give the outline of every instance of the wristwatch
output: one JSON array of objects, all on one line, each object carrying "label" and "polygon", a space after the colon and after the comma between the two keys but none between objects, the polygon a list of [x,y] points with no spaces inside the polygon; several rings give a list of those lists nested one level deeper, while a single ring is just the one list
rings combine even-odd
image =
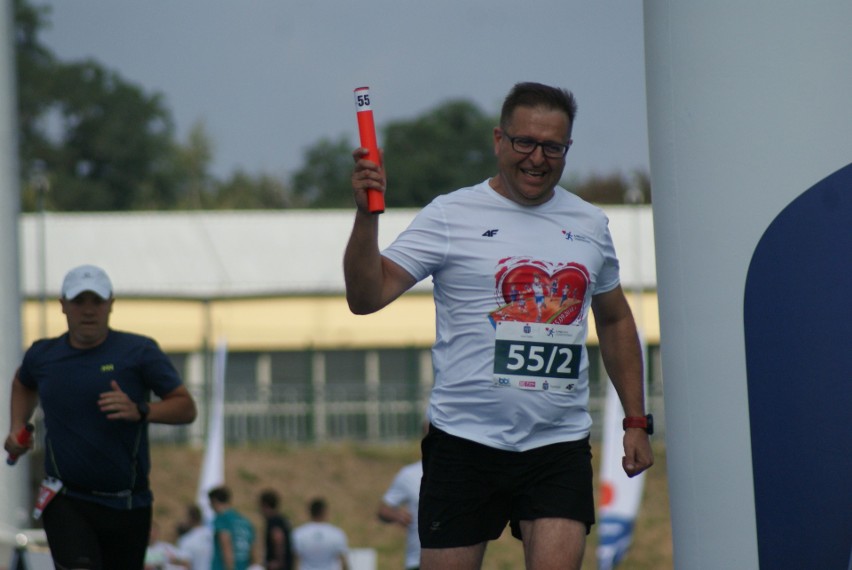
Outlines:
[{"label": "wristwatch", "polygon": [[137,409],[140,415],[139,423],[142,423],[146,422],[150,411],[148,403],[143,401],[136,404]]},{"label": "wristwatch", "polygon": [[645,430],[648,435],[652,435],[654,431],[654,423],[652,414],[648,414],[644,416],[634,417],[625,417],[623,421],[623,429],[625,430],[629,428],[641,428]]}]

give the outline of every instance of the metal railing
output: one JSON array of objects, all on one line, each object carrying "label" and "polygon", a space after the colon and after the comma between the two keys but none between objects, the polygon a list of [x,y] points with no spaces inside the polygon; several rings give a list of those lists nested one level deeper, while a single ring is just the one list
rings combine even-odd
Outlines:
[{"label": "metal railing", "polygon": [[[395,386],[387,390],[379,389],[372,394],[352,386],[326,386],[321,395],[302,388],[272,390],[271,397],[240,401],[229,400],[224,406],[224,427],[226,445],[239,445],[270,442],[306,444],[346,440],[390,443],[420,438],[426,396],[411,398],[400,398],[402,390]],[[190,443],[203,446],[206,429],[205,414],[201,414],[195,426],[174,426],[152,425],[149,432],[152,441],[163,443]],[[593,421],[592,440],[600,440],[606,385],[594,384],[589,406]],[[664,406],[661,386],[652,386],[647,401],[648,411],[655,414],[657,434],[661,437],[665,433]],[[206,402],[206,395],[194,394],[198,402]]]}]

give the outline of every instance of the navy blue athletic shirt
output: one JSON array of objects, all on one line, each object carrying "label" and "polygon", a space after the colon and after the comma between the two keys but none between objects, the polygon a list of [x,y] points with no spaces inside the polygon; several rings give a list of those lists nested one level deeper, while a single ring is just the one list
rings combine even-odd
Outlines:
[{"label": "navy blue athletic shirt", "polygon": [[99,395],[111,389],[110,380],[115,380],[134,402],[147,401],[151,392],[161,397],[181,386],[181,380],[175,368],[153,339],[135,334],[110,330],[105,341],[92,349],[77,349],[70,345],[67,332],[60,337],[36,341],[26,352],[19,373],[19,379],[24,386],[37,391],[44,414],[45,432],[45,473],[63,481],[67,495],[119,509],[147,507],[153,502],[148,482],[150,467],[147,424],[117,420],[108,420],[97,404]]}]

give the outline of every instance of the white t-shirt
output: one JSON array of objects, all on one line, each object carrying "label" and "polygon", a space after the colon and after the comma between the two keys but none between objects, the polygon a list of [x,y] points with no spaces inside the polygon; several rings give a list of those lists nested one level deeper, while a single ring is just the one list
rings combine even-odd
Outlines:
[{"label": "white t-shirt", "polygon": [[[431,394],[428,415],[433,425],[451,434],[500,449],[523,451],[554,443],[582,439],[590,431],[587,338],[591,296],[612,290],[619,285],[618,266],[605,212],[557,186],[553,199],[539,206],[522,206],[494,192],[487,181],[438,197],[418,214],[407,229],[382,253],[410,273],[417,281],[433,276],[436,311],[436,340],[432,350],[435,384]],[[561,298],[566,285],[570,291],[564,303]],[[550,296],[555,279],[557,293]],[[535,295],[546,297],[540,305]]]},{"label": "white t-shirt", "polygon": [[412,521],[407,530],[407,539],[405,563],[406,568],[419,567],[420,551],[420,545],[417,522],[419,503],[419,495],[421,480],[423,475],[422,462],[418,461],[404,467],[398,472],[391,485],[384,495],[382,501],[389,506],[397,508],[403,506],[412,514]]},{"label": "white t-shirt", "polygon": [[309,522],[293,530],[292,537],[294,551],[299,560],[299,570],[340,570],[340,556],[348,553],[348,547],[346,535],[341,529],[328,523]]},{"label": "white t-shirt", "polygon": [[196,570],[201,569],[206,570],[211,567],[213,552],[213,534],[211,529],[207,526],[202,525],[192,528],[180,537],[177,542],[178,550],[182,558],[190,560],[192,565],[192,570]]},{"label": "white t-shirt", "polygon": [[183,566],[171,563],[172,558],[187,560],[174,545],[164,541],[156,541],[153,545],[149,545],[146,550],[144,565],[146,569],[155,570],[184,570]]}]

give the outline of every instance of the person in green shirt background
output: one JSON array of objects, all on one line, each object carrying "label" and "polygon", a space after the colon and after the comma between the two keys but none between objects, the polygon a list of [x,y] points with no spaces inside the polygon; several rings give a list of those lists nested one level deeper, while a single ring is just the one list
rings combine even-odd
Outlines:
[{"label": "person in green shirt background", "polygon": [[250,521],[231,506],[231,493],[227,487],[221,486],[207,492],[211,507],[215,514],[213,522],[214,540],[214,551],[212,565],[212,570],[247,570],[253,562],[253,545],[255,538],[255,531]]}]

